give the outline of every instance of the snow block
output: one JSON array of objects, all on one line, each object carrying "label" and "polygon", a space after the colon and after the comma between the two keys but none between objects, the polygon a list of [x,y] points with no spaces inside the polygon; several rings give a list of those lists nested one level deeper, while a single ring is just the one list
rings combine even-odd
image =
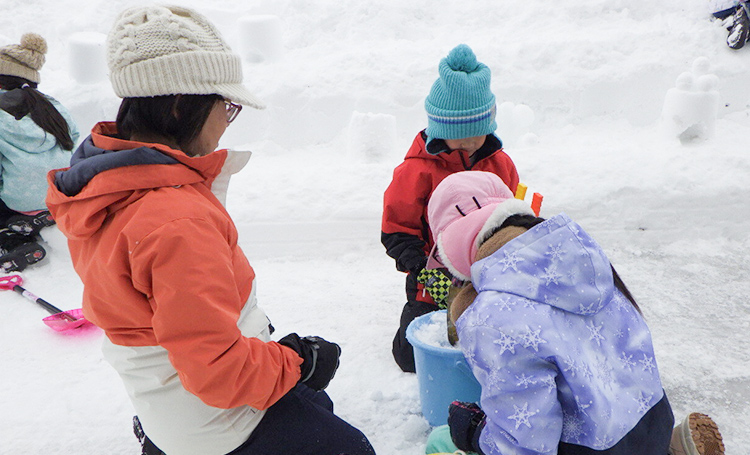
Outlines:
[{"label": "snow block", "polygon": [[355,111],[352,115],[348,126],[347,149],[348,155],[355,160],[375,162],[387,158],[396,148],[396,119],[393,115],[373,113],[362,113]]},{"label": "snow block", "polygon": [[511,102],[504,102],[498,107],[496,120],[498,127],[496,133],[505,145],[514,144],[529,133],[531,126],[535,120],[535,115],[532,109],[528,106],[524,104],[515,104]]},{"label": "snow block", "polygon": [[71,35],[68,42],[69,50],[69,66],[71,77],[77,82],[81,84],[93,84],[107,80],[107,67],[105,53],[105,47],[106,35],[94,32],[79,32]]},{"label": "snow block", "polygon": [[661,125],[663,130],[667,135],[678,138],[683,143],[707,139],[713,135],[720,103],[718,88],[719,81],[718,77],[710,73],[710,64],[707,58],[701,56],[693,63],[691,71],[680,74],[676,80],[674,88],[668,90],[664,102],[661,118]]},{"label": "snow block", "polygon": [[242,17],[238,21],[240,44],[240,53],[245,60],[252,63],[257,63],[278,60],[282,55],[283,51],[282,28],[283,22],[278,16],[270,15],[256,15]]}]

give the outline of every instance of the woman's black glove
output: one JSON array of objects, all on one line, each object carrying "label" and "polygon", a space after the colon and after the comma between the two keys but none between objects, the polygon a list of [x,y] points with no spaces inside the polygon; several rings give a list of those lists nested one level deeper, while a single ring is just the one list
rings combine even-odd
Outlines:
[{"label": "woman's black glove", "polygon": [[319,337],[309,336],[301,338],[295,333],[291,333],[278,341],[278,343],[294,350],[303,360],[301,367],[301,378],[299,382],[317,391],[323,390],[327,387],[334,375],[339,365],[339,359],[341,351],[339,345],[327,341]]},{"label": "woman's black glove", "polygon": [[479,446],[479,439],[481,432],[485,425],[486,421],[486,415],[476,403],[453,401],[449,408],[449,412],[448,423],[452,440],[455,445],[461,450],[475,452],[481,454],[483,453]]}]

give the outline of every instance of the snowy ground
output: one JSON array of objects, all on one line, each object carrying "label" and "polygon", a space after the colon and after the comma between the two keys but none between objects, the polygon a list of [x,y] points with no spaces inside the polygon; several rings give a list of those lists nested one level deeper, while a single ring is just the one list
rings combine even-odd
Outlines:
[{"label": "snowy ground", "polygon": [[[730,455],[750,455],[750,305],[750,242],[747,232],[750,215],[750,49],[733,52],[725,45],[726,30],[712,20],[704,0],[586,0],[574,2],[398,1],[190,0],[180,4],[197,8],[218,25],[233,48],[243,49],[238,18],[257,13],[283,17],[283,53],[275,61],[245,64],[245,81],[270,107],[264,112],[245,110],[227,132],[222,146],[255,152],[247,167],[231,181],[228,203],[244,249],[259,277],[259,300],[281,335],[287,333],[316,334],[342,344],[342,364],[329,389],[341,416],[363,430],[381,455],[421,455],[429,428],[421,415],[416,376],[402,373],[391,359],[390,345],[404,300],[403,280],[379,242],[382,193],[417,131],[426,125],[422,102],[436,76],[438,60],[458,43],[467,42],[493,71],[493,88],[499,102],[528,105],[536,120],[526,129],[528,116],[504,117],[500,134],[530,191],[544,194],[542,217],[564,211],[590,231],[603,246],[644,310],[654,337],[661,375],[678,419],[693,410],[708,413],[718,421]],[[101,332],[93,329],[62,335],[41,323],[45,311],[7,290],[1,294],[3,365],[0,381],[0,454],[136,453],[137,445],[128,425],[133,411],[115,372],[100,357]],[[79,31],[106,33],[116,12],[134,1],[6,0],[0,22],[0,45],[17,42],[22,32],[35,31],[48,38],[50,50],[41,88],[69,106],[84,133],[97,120],[114,118],[118,102],[105,80],[81,85],[71,72],[72,38]],[[701,56],[708,57],[717,79],[720,103],[714,134],[684,143],[666,134],[660,116],[668,89]],[[44,234],[50,258],[23,273],[26,288],[64,309],[81,307],[82,285],[73,270],[63,237],[54,227]],[[95,53],[72,66],[96,76]],[[356,127],[369,121],[382,135],[369,134]]]}]

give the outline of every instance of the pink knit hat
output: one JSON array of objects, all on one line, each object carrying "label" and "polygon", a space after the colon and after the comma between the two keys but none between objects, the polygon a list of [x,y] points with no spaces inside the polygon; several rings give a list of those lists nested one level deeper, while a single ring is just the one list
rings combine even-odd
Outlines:
[{"label": "pink knit hat", "polygon": [[514,197],[513,193],[496,174],[480,171],[464,171],[449,175],[436,188],[430,198],[428,205],[428,218],[435,245],[430,254],[426,268],[447,268],[455,277],[465,281],[470,281],[472,263],[479,246],[492,229],[499,226],[511,215],[520,214],[535,215],[529,205]]}]

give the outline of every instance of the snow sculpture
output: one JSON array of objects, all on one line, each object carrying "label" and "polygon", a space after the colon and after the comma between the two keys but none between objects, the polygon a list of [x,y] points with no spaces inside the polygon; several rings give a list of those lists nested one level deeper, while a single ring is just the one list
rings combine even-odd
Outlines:
[{"label": "snow sculpture", "polygon": [[396,150],[396,119],[392,114],[362,113],[355,111],[352,115],[348,129],[347,151],[352,158],[365,161],[380,161]]},{"label": "snow sculpture", "polygon": [[107,72],[107,68],[105,56],[105,45],[106,35],[94,32],[79,32],[71,35],[68,42],[69,48],[69,60],[70,74],[75,81],[81,84],[93,84],[106,80]]},{"label": "snow sculpture", "polygon": [[504,144],[511,144],[520,140],[524,141],[529,134],[530,128],[535,120],[535,115],[532,109],[528,106],[524,104],[515,104],[511,102],[504,102],[499,106],[496,119],[498,127],[496,134],[500,137]]},{"label": "snow sculpture", "polygon": [[282,21],[278,16],[270,15],[244,16],[238,20],[240,42],[240,53],[245,60],[252,63],[257,63],[265,61],[273,61],[279,59],[283,53],[282,32]]},{"label": "snow sculpture", "polygon": [[700,57],[694,61],[690,72],[685,72],[679,75],[675,83],[675,87],[668,90],[664,102],[661,118],[662,127],[666,134],[677,138],[683,143],[706,139],[712,136],[714,129],[719,107],[718,77],[710,72],[710,61],[705,57]]}]

